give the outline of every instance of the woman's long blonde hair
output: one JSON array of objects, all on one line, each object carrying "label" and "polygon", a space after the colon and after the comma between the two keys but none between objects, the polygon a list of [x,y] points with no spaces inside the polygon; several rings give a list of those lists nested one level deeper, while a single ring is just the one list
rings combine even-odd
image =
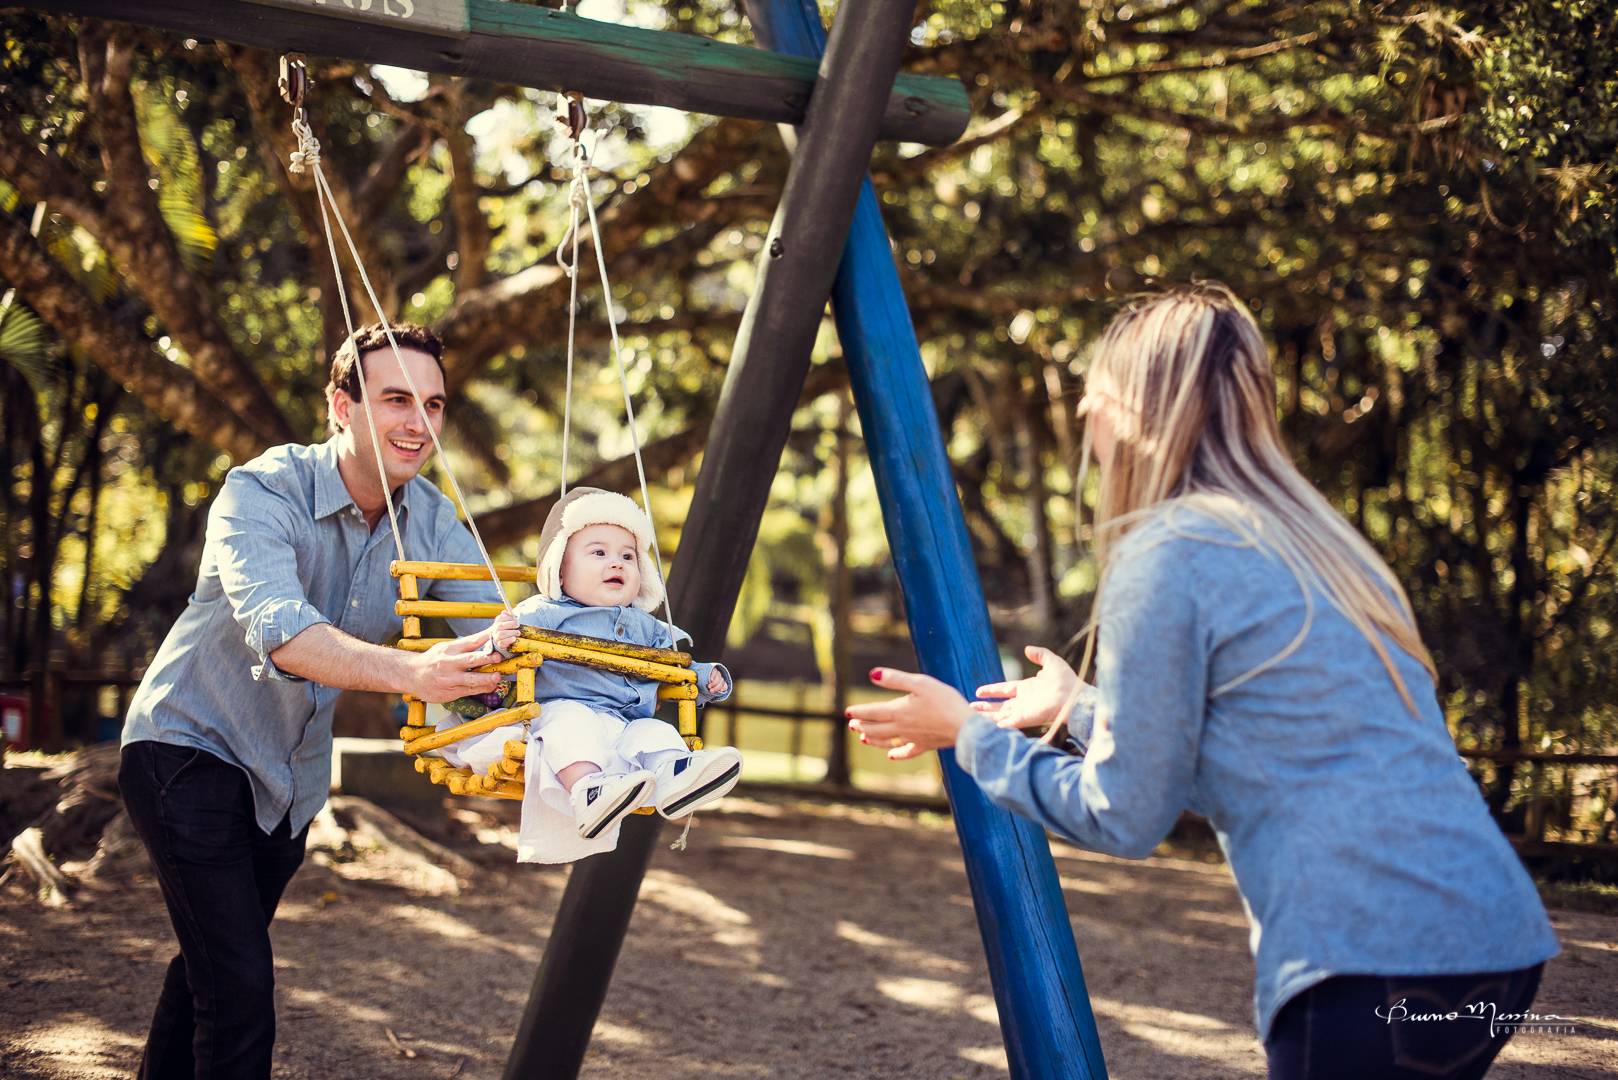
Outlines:
[{"label": "woman's long blonde hair", "polygon": [[[1093,660],[1096,625],[1109,550],[1143,519],[1190,509],[1227,527],[1246,545],[1259,546],[1277,556],[1295,575],[1306,599],[1305,623],[1288,646],[1268,661],[1210,691],[1216,696],[1283,660],[1303,642],[1313,618],[1313,585],[1350,620],[1372,646],[1412,714],[1417,708],[1385,645],[1385,638],[1419,661],[1436,681],[1434,664],[1419,635],[1408,598],[1389,568],[1366,541],[1299,472],[1285,448],[1277,419],[1275,378],[1269,352],[1250,310],[1223,285],[1199,284],[1137,299],[1114,318],[1096,345],[1086,385],[1085,411],[1105,410],[1115,438],[1112,459],[1101,475],[1094,519],[1095,549],[1103,569],[1079,672],[1087,673]],[[1092,455],[1092,424],[1086,424],[1078,488],[1081,493]]]}]

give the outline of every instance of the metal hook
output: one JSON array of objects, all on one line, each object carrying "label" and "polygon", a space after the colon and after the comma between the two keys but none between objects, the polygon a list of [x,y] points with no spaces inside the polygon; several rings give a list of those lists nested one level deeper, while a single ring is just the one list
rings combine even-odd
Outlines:
[{"label": "metal hook", "polygon": [[565,92],[566,107],[564,112],[559,101],[557,122],[567,128],[571,138],[575,143],[579,143],[583,132],[588,126],[588,117],[581,94],[577,92]]},{"label": "metal hook", "polygon": [[284,100],[294,108],[295,121],[302,121],[306,113],[304,98],[308,85],[307,65],[300,54],[282,54],[279,61],[279,74],[277,84],[280,93]]},{"label": "metal hook", "polygon": [[308,83],[306,63],[300,54],[293,53],[281,55],[279,62],[278,88],[283,99],[296,108],[303,107],[305,93]]}]

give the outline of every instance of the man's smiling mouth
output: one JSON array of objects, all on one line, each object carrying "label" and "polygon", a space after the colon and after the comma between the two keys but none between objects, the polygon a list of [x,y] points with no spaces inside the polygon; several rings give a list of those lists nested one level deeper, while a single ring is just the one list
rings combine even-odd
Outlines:
[{"label": "man's smiling mouth", "polygon": [[420,452],[424,448],[425,443],[421,441],[413,441],[391,438],[387,440],[391,446],[403,453],[412,454]]}]

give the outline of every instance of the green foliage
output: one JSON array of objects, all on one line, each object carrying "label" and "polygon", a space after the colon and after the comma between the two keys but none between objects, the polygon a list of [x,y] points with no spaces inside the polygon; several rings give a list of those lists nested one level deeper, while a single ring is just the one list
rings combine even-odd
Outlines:
[{"label": "green foliage", "polygon": [[17,370],[36,393],[43,393],[50,378],[49,353],[51,338],[41,320],[31,311],[15,303],[13,295],[8,292],[0,306],[0,361]]},{"label": "green foliage", "polygon": [[1610,257],[1618,239],[1618,50],[1618,18],[1611,5],[1597,0],[1559,0],[1545,3],[1488,5],[1479,14],[1492,28],[1479,36],[1478,89],[1483,98],[1476,122],[1479,140],[1499,157],[1506,183],[1535,189],[1544,216],[1523,221],[1523,228],[1533,228],[1546,218],[1558,241],[1570,245],[1593,245]]},{"label": "green foliage", "polygon": [[144,154],[157,182],[158,204],[162,217],[174,235],[183,259],[192,270],[206,268],[218,245],[218,235],[205,213],[205,192],[198,145],[194,134],[171,102],[178,102],[182,108],[189,94],[183,89],[176,90],[140,83],[133,90]]}]

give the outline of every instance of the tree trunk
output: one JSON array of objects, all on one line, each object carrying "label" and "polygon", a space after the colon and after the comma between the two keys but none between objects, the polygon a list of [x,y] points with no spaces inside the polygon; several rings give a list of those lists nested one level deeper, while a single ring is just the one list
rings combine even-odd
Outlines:
[{"label": "tree trunk", "polygon": [[97,537],[98,512],[103,476],[103,456],[101,442],[108,421],[113,411],[117,398],[108,396],[96,401],[96,414],[86,450],[84,469],[88,472],[89,500],[84,532],[84,554],[75,625],[81,637],[91,624],[88,614]]},{"label": "tree trunk", "polygon": [[1032,398],[1024,394],[1020,378],[1012,382],[1012,389],[1019,397],[1013,408],[1014,427],[1024,480],[1023,493],[1030,524],[1030,536],[1025,558],[1028,573],[1030,602],[1028,631],[1032,640],[1047,642],[1052,640],[1056,618],[1056,600],[1051,533],[1046,510],[1049,494],[1044,475],[1043,428],[1033,421],[1031,411],[1034,407]]},{"label": "tree trunk", "polygon": [[51,630],[51,600],[50,579],[55,560],[54,551],[50,546],[50,523],[49,500],[51,480],[47,470],[42,431],[37,431],[31,447],[30,536],[32,547],[31,569],[33,580],[28,597],[30,621],[28,660],[34,667],[38,676],[31,708],[36,731],[34,743],[52,749],[58,734],[54,729],[54,711],[47,668],[50,660]]},{"label": "tree trunk", "polygon": [[3,630],[4,666],[13,673],[21,668],[20,614],[14,601],[15,575],[19,572],[18,547],[21,507],[13,492],[16,475],[15,470],[14,440],[22,437],[25,425],[23,417],[24,401],[32,408],[33,390],[17,370],[7,365],[0,368],[0,379],[6,388],[0,408],[3,424],[0,428],[0,557],[5,580],[0,581],[0,608],[3,612]]},{"label": "tree trunk", "polygon": [[[1509,662],[1502,693],[1500,750],[1520,751],[1522,747],[1528,700],[1528,682],[1533,664],[1534,648],[1530,608],[1535,592],[1529,533],[1533,507],[1532,492],[1519,476],[1513,475],[1511,481],[1513,537],[1510,556],[1513,574],[1504,629],[1509,653]],[[1500,762],[1487,800],[1491,812],[1498,820],[1505,811],[1516,772],[1516,762]]]},{"label": "tree trunk", "polygon": [[20,297],[68,344],[74,346],[137,397],[151,412],[242,462],[254,456],[267,445],[254,430],[208,390],[187,368],[161,359],[141,331],[125,321],[108,315],[60,265],[42,249],[27,228],[8,216],[0,214],[0,275],[16,285]]},{"label": "tree trunk", "polygon": [[822,540],[830,614],[830,647],[829,712],[833,718],[825,781],[831,784],[845,787],[851,784],[849,733],[842,717],[848,704],[848,690],[852,680],[852,579],[847,556],[850,531],[848,505],[852,400],[846,390],[840,395],[835,451],[832,463],[834,487]]}]

